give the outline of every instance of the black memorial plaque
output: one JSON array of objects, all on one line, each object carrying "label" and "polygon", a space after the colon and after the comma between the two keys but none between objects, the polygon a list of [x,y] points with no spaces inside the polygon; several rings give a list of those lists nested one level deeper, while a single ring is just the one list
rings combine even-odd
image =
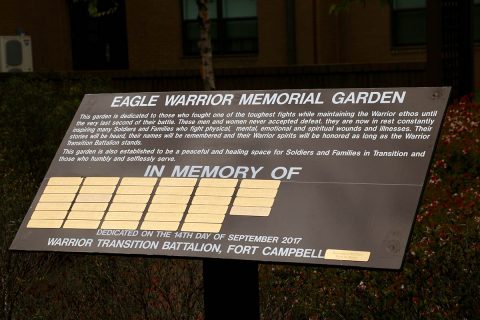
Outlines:
[{"label": "black memorial plaque", "polygon": [[110,94],[86,95],[79,108],[10,248],[24,250],[111,253],[233,259],[394,269],[400,268],[449,96],[450,88],[348,89]]}]

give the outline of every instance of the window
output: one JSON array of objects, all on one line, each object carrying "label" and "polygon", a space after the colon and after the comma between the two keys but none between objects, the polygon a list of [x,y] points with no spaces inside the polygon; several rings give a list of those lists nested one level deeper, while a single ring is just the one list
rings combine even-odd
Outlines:
[{"label": "window", "polygon": [[89,14],[89,1],[80,1],[68,0],[69,5],[73,63],[74,70],[97,70],[120,69],[128,69],[128,52],[126,32],[126,22],[125,1],[98,1],[98,11],[105,11],[113,7],[116,2],[118,4],[117,8],[112,13],[98,17],[94,17]]},{"label": "window", "polygon": [[[258,52],[257,15],[256,0],[208,0],[209,17],[211,22],[211,33],[212,45],[214,54],[229,54],[252,53]],[[183,50],[185,55],[198,55],[199,51],[197,43],[199,39],[199,27],[197,19],[198,11],[195,0],[183,0]]]},{"label": "window", "polygon": [[392,3],[392,42],[393,46],[405,46],[424,45],[426,42],[426,0],[394,0]]},{"label": "window", "polygon": [[[394,47],[403,46],[425,45],[426,41],[426,26],[427,22],[426,11],[426,0],[392,0],[392,43]],[[480,0],[474,0],[474,14],[473,19],[474,31],[474,38],[475,42],[480,42]]]}]

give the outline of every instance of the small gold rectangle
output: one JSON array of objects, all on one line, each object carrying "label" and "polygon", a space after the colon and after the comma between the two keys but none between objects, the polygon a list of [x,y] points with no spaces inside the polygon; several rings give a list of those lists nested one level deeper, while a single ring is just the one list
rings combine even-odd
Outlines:
[{"label": "small gold rectangle", "polygon": [[86,186],[84,184],[80,190],[80,194],[112,194],[115,190],[116,186],[115,185],[109,186]]},{"label": "small gold rectangle", "polygon": [[198,187],[196,191],[195,190],[195,195],[216,196],[230,196],[234,193],[234,188],[226,187]]},{"label": "small gold rectangle", "polygon": [[140,220],[141,216],[142,216],[143,212],[139,212],[119,211],[109,211],[106,215],[104,219],[105,220]]},{"label": "small gold rectangle", "polygon": [[66,202],[58,203],[51,202],[45,203],[39,202],[36,207],[35,210],[48,210],[46,211],[53,210],[67,210],[70,208],[71,204],[71,203]]},{"label": "small gold rectangle", "polygon": [[271,208],[265,207],[243,207],[233,206],[230,212],[230,215],[249,216],[267,216],[270,214]]},{"label": "small gold rectangle", "polygon": [[191,205],[189,208],[188,213],[196,214],[200,213],[213,214],[218,214],[223,215],[227,213],[228,207],[227,205]]},{"label": "small gold rectangle", "polygon": [[66,216],[68,211],[67,210],[59,211],[45,210],[47,211],[34,211],[31,217],[31,219],[64,219]]},{"label": "small gold rectangle", "polygon": [[364,251],[339,250],[335,249],[327,249],[324,258],[328,260],[334,260],[351,261],[366,262],[368,261],[370,256],[370,252]]},{"label": "small gold rectangle", "polygon": [[278,189],[279,186],[281,181],[279,180],[270,180],[250,179],[245,179],[241,181],[240,188],[251,188],[258,189],[256,188],[265,189]]},{"label": "small gold rectangle", "polygon": [[143,212],[145,210],[146,204],[140,203],[112,203],[109,208],[109,211],[130,211],[137,212],[139,211]]},{"label": "small gold rectangle", "polygon": [[67,186],[63,186],[47,185],[43,193],[45,194],[54,193],[63,193],[67,194],[71,193],[75,193],[78,191],[79,187],[78,185]]},{"label": "small gold rectangle", "polygon": [[181,229],[182,231],[193,232],[211,232],[215,233],[220,231],[222,224],[204,223],[184,223]]},{"label": "small gold rectangle", "polygon": [[153,221],[178,221],[178,222],[182,219],[183,215],[183,213],[166,213],[152,212],[148,212],[144,220]]},{"label": "small gold rectangle", "polygon": [[57,194],[49,193],[47,194],[43,194],[41,197],[39,201],[42,202],[67,202],[71,203],[73,200],[75,196],[75,194]]},{"label": "small gold rectangle", "polygon": [[151,212],[168,212],[177,213],[181,212],[181,213],[185,212],[186,206],[186,204],[151,204],[148,211]]},{"label": "small gold rectangle", "polygon": [[134,221],[123,221],[125,220],[119,221],[114,221],[110,220],[108,221],[104,221],[101,226],[101,229],[125,229],[132,230],[136,229],[139,223],[139,221],[138,220]]},{"label": "small gold rectangle", "polygon": [[134,195],[141,194],[151,194],[153,189],[153,186],[127,186],[121,185],[117,190],[116,194],[130,194]]},{"label": "small gold rectangle", "polygon": [[123,186],[151,186],[153,187],[156,183],[158,179],[159,178],[149,177],[124,177],[121,182],[122,187]]},{"label": "small gold rectangle", "polygon": [[161,194],[180,195],[191,195],[193,191],[194,187],[189,187],[191,186],[186,187],[166,186],[159,186],[156,191],[156,194]]},{"label": "small gold rectangle", "polygon": [[97,229],[101,221],[97,220],[66,220],[64,225],[63,228],[72,229]]},{"label": "small gold rectangle", "polygon": [[263,207],[272,207],[273,204],[275,199],[273,198],[257,198],[249,197],[251,198],[245,197],[236,197],[233,206],[242,206]]},{"label": "small gold rectangle", "polygon": [[237,185],[238,179],[231,179],[211,178],[204,178],[200,180],[199,187],[234,187]]},{"label": "small gold rectangle", "polygon": [[191,196],[187,195],[155,195],[153,199],[152,198],[152,203],[174,203],[187,204]]},{"label": "small gold rectangle", "polygon": [[70,211],[69,216],[68,214],[68,219],[78,219],[95,220],[101,220],[104,214],[104,211]]},{"label": "small gold rectangle", "polygon": [[78,194],[77,198],[76,198],[75,202],[109,202],[112,196],[112,194],[90,194],[86,193],[88,194]]},{"label": "small gold rectangle", "polygon": [[82,177],[51,177],[50,179],[49,177],[48,185],[52,186],[53,185],[58,186],[62,186],[71,185],[69,186],[76,185],[80,185],[83,179]]},{"label": "small gold rectangle", "polygon": [[72,211],[105,211],[108,205],[108,203],[74,203],[72,209]]},{"label": "small gold rectangle", "polygon": [[38,220],[32,219],[28,222],[27,227],[28,228],[60,228],[63,222],[63,219],[61,220],[56,219],[56,220],[51,219],[47,220]]},{"label": "small gold rectangle", "polygon": [[245,188],[240,188],[237,192],[237,196],[240,197],[254,197],[271,198],[275,198],[276,195],[278,191],[277,189],[263,189],[257,188],[259,189]]},{"label": "small gold rectangle", "polygon": [[225,217],[225,215],[211,214],[187,214],[185,221],[186,222],[192,222],[211,223],[222,223]]},{"label": "small gold rectangle", "polygon": [[117,185],[118,182],[120,178],[118,177],[86,177],[84,182],[83,185],[105,185],[103,186],[110,185]]},{"label": "small gold rectangle", "polygon": [[116,194],[113,200],[113,203],[147,203],[150,197],[150,195],[149,194],[145,195],[122,195]]},{"label": "small gold rectangle", "polygon": [[195,178],[161,178],[160,183],[159,181],[159,186],[181,186],[185,187],[192,186],[192,187],[196,185],[197,179]]},{"label": "small gold rectangle", "polygon": [[203,204],[222,205],[226,205],[230,204],[231,198],[232,197],[226,197],[208,196],[195,196],[192,201],[192,204]]},{"label": "small gold rectangle", "polygon": [[170,231],[174,231],[178,230],[179,222],[162,222],[148,221],[144,221],[139,229],[144,230],[155,230]]}]

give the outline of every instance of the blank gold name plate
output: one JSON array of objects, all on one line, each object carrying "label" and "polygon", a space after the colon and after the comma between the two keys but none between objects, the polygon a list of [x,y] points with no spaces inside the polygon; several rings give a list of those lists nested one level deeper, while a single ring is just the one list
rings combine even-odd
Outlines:
[{"label": "blank gold name plate", "polygon": [[266,217],[270,215],[281,182],[277,180],[194,178],[111,177],[50,177],[27,225],[27,228],[68,229],[129,229],[175,231],[206,232],[219,233],[226,215],[237,216]]}]

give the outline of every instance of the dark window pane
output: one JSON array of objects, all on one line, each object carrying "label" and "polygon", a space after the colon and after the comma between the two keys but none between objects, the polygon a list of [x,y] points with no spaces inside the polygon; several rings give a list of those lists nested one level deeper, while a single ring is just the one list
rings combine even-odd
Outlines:
[{"label": "dark window pane", "polygon": [[[183,47],[185,55],[198,55],[199,53],[198,43],[200,36],[200,29],[198,21],[184,21],[183,26]],[[217,22],[214,20],[210,20],[210,33],[212,45],[213,52],[217,52],[218,45],[218,41]]]},{"label": "dark window pane", "polygon": [[257,15],[256,4],[256,0],[223,0],[222,6],[222,10],[223,18],[228,18],[249,17],[256,17]]},{"label": "dark window pane", "polygon": [[[258,39],[256,9],[256,0],[209,0],[209,15],[211,19],[211,28],[212,48],[214,54],[251,53],[258,51]],[[183,50],[185,55],[199,55],[198,43],[200,32],[198,23],[195,14],[194,0],[183,0]],[[218,6],[219,11],[220,17],[215,16],[217,12],[212,12],[211,7],[215,8]]]},{"label": "dark window pane", "polygon": [[425,10],[404,10],[400,11],[393,11],[393,46],[412,45],[422,45],[426,43],[426,14]]},{"label": "dark window pane", "polygon": [[257,35],[257,19],[249,19],[247,20],[229,20],[225,22],[225,36],[226,34],[225,51],[228,52],[234,53],[249,52],[255,52],[258,50]]},{"label": "dark window pane", "polygon": [[197,42],[199,38],[199,29],[198,22],[196,21],[185,21],[183,25],[183,45],[184,53],[188,55],[194,54],[198,54],[198,47]]},{"label": "dark window pane", "polygon": [[[72,46],[73,66],[75,70],[121,69],[128,69],[128,50],[126,34],[126,20],[125,5],[124,1],[118,1],[118,7],[114,12],[98,17],[93,17],[89,14],[87,2],[69,0],[70,20],[70,26]],[[106,10],[114,5],[110,2],[99,2],[99,11]],[[103,3],[107,7],[101,7]]]},{"label": "dark window pane", "polygon": [[[186,20],[193,20],[197,18],[198,14],[198,7],[196,1],[197,0],[183,0],[183,19]],[[209,13],[209,18],[213,19],[218,17],[217,16],[217,0],[208,0],[207,5]]]},{"label": "dark window pane", "polygon": [[219,43],[218,26],[218,22],[215,20],[211,20],[210,31],[211,40],[212,44],[212,49],[214,53],[218,53],[219,49]]},{"label": "dark window pane", "polygon": [[394,10],[395,9],[406,9],[421,8],[425,8],[426,6],[426,0],[393,0],[392,2]]}]

